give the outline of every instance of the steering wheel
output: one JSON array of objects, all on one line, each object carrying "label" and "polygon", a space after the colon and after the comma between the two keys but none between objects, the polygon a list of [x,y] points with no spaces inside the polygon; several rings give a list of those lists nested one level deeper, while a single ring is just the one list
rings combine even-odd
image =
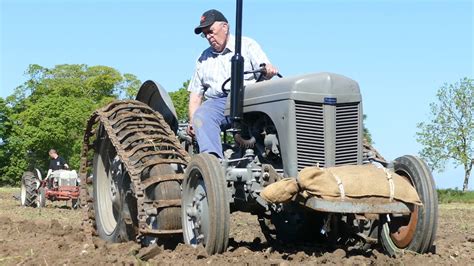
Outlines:
[{"label": "steering wheel", "polygon": [[[264,64],[260,64],[260,66],[258,69],[247,71],[244,72],[244,75],[249,74],[255,74],[259,73],[260,74],[257,79],[256,82],[261,82],[266,75],[267,73],[266,68],[266,64],[262,63]],[[230,90],[225,89],[225,85],[232,79],[230,77],[224,81],[221,87],[222,92],[226,94],[228,94]],[[283,76],[279,73],[275,74],[280,78],[283,78]]]}]

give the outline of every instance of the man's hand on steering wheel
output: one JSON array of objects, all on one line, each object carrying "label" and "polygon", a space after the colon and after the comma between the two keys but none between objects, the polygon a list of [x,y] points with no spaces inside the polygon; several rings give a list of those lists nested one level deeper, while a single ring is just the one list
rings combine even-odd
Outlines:
[{"label": "man's hand on steering wheel", "polygon": [[[244,71],[244,75],[249,74],[259,74],[257,79],[256,82],[258,82],[262,81],[266,79],[270,79],[274,76],[276,75],[280,78],[284,77],[279,73],[277,68],[270,64],[267,64],[263,63],[261,64],[260,64],[259,68],[254,70]],[[225,90],[225,85],[229,82],[230,82],[231,78],[230,77],[224,81],[221,86],[221,89],[224,94],[228,94],[230,90],[226,89]]]},{"label": "man's hand on steering wheel", "polygon": [[196,137],[195,136],[195,132],[192,124],[190,123],[189,122],[187,129],[186,128],[186,133],[192,138]]},{"label": "man's hand on steering wheel", "polygon": [[278,74],[279,72],[277,68],[270,64],[263,64],[260,66],[264,67],[266,72],[265,77],[266,79],[270,79],[274,76]]}]

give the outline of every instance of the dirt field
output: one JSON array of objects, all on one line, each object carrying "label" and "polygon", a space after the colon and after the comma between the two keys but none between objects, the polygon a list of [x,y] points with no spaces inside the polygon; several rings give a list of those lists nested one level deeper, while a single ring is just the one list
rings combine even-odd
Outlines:
[{"label": "dirt field", "polygon": [[[265,242],[255,217],[241,213],[232,214],[231,239],[228,251],[220,255],[208,256],[202,248],[194,249],[181,244],[174,250],[163,250],[155,247],[155,256],[146,262],[153,264],[161,264],[180,265],[187,264],[209,265],[243,264],[260,265],[315,264],[315,263],[358,265],[376,264],[381,265],[416,265],[447,264],[474,265],[474,204],[449,204],[440,206],[438,234],[436,242],[436,254],[427,254],[421,255],[407,254],[398,258],[389,258],[376,250],[363,255],[343,250],[326,250],[320,246],[308,246],[304,245],[270,248]],[[23,208],[13,196],[19,193],[18,189],[0,188],[0,265],[32,264],[39,265],[78,264],[144,264],[147,258],[143,257],[147,250],[132,242],[119,244],[108,244],[98,239],[94,239],[94,243],[88,243],[80,230],[80,211],[72,210],[62,203],[58,204],[48,203],[45,209]]]}]

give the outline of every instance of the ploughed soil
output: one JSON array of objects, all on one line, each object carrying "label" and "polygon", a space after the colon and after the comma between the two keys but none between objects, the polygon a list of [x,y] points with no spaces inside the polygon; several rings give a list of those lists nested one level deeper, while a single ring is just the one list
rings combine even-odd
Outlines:
[{"label": "ploughed soil", "polygon": [[323,243],[290,245],[271,247],[265,241],[255,217],[245,213],[234,213],[231,217],[231,238],[228,250],[223,254],[208,256],[202,248],[192,248],[181,243],[173,250],[163,249],[159,247],[141,248],[134,242],[116,244],[106,243],[96,237],[89,243],[81,230],[81,210],[72,210],[66,202],[48,202],[45,208],[40,209],[21,207],[19,201],[13,197],[19,194],[19,189],[0,188],[0,265],[34,264],[39,265],[79,264],[83,265],[122,264],[131,264],[208,265],[249,264],[253,265],[322,264],[331,264],[366,265],[370,264],[387,265],[417,265],[446,264],[474,265],[474,204],[452,204],[440,205],[439,220],[435,254],[406,254],[396,258],[388,257],[376,249],[365,253],[341,249],[330,249]]}]

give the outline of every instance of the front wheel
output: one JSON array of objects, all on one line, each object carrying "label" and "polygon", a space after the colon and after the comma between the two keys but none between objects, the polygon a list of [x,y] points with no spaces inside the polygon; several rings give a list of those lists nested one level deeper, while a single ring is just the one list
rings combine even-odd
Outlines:
[{"label": "front wheel", "polygon": [[215,156],[208,154],[199,154],[193,157],[186,170],[183,182],[182,207],[182,218],[183,236],[185,243],[195,247],[201,244],[204,246],[208,254],[223,253],[226,249],[228,244],[229,234],[230,212],[224,171],[218,160]]},{"label": "front wheel", "polygon": [[72,199],[71,201],[71,205],[72,209],[77,209],[81,207],[81,205],[80,198],[76,198],[78,199]]},{"label": "front wheel", "polygon": [[382,223],[380,234],[381,243],[385,251],[392,256],[404,253],[407,250],[419,253],[425,253],[431,250],[436,235],[438,214],[438,202],[435,184],[432,175],[424,161],[414,156],[407,155],[397,158],[394,162],[394,168],[395,172],[410,181],[415,188],[422,202],[423,206],[415,206],[413,212],[409,215],[404,216],[384,215],[380,218]]},{"label": "front wheel", "polygon": [[44,187],[40,187],[38,190],[38,200],[37,204],[39,208],[41,208],[45,207],[46,203],[46,192]]}]

